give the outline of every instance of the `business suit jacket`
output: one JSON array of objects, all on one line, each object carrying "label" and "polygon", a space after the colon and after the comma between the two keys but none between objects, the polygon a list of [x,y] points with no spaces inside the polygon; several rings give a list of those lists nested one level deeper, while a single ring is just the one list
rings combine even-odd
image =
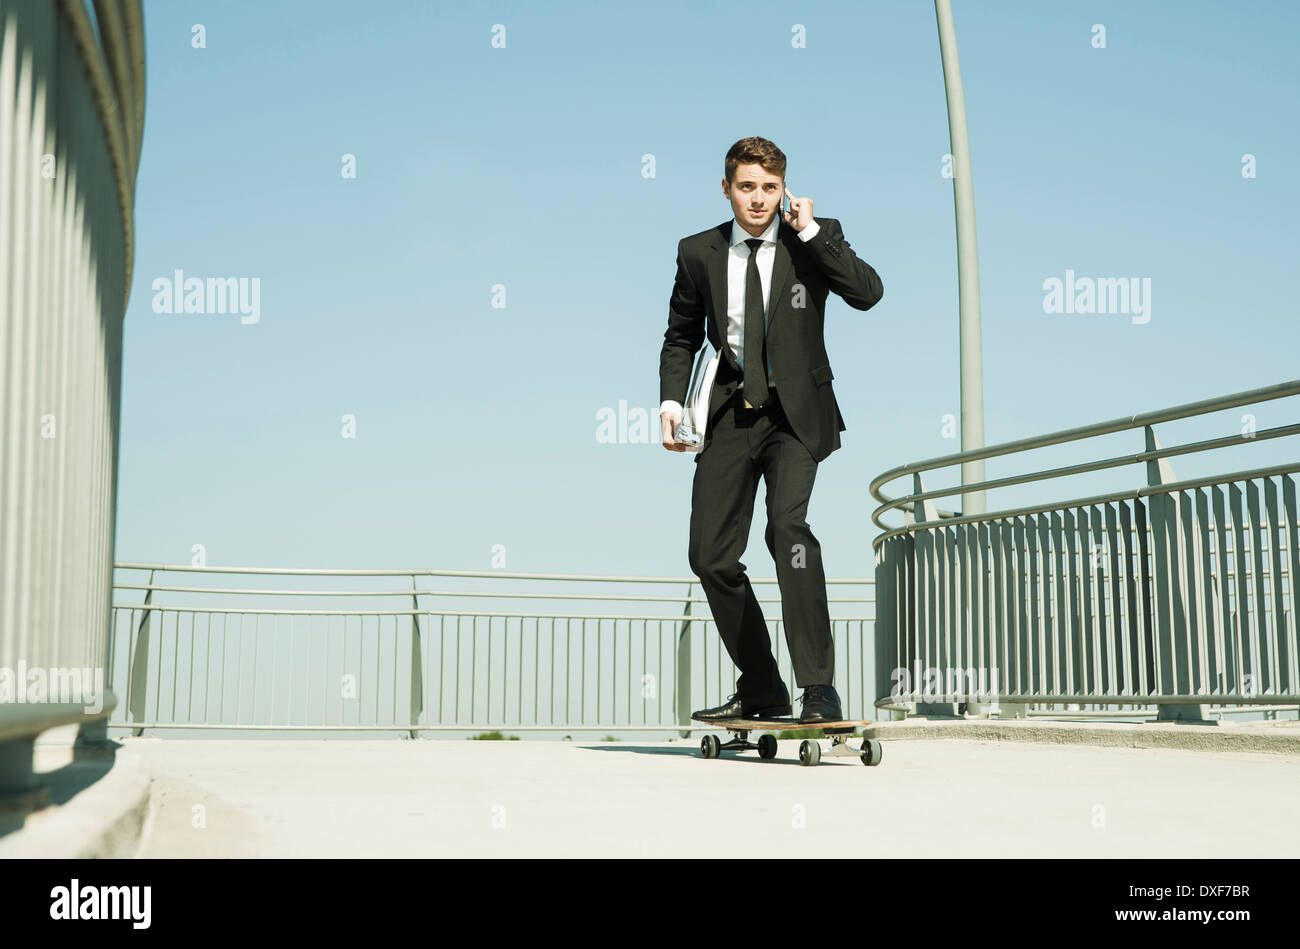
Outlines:
[{"label": "business suit jacket", "polygon": [[[767,350],[772,369],[768,383],[778,391],[783,410],[797,436],[818,463],[841,446],[839,432],[846,428],[831,386],[833,375],[823,338],[825,301],[832,290],[854,309],[868,310],[883,297],[883,284],[876,271],[852,251],[837,219],[815,217],[820,231],[807,242],[783,219],[779,220],[766,314]],[[723,224],[679,240],[676,278],[669,304],[669,317],[660,359],[660,399],[685,402],[695,355],[706,338],[721,351],[722,361],[710,398],[710,422],[696,462],[711,443],[712,420],[744,378],[727,342],[727,264],[733,219]]]}]

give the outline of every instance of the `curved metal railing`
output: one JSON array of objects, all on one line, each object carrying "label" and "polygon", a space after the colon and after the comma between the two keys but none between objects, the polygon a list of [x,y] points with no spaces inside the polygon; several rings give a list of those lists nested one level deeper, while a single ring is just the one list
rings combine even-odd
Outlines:
[{"label": "curved metal railing", "polygon": [[139,0],[95,0],[93,16],[81,0],[6,0],[0,7],[0,342],[0,796],[33,807],[44,795],[31,770],[34,738],[48,728],[79,722],[83,738],[101,737],[116,700],[104,684],[110,620],[123,319],[131,283],[135,183],[142,141],[145,86],[142,15]]},{"label": "curved metal railing", "polygon": [[[1300,575],[1295,479],[1300,461],[1177,481],[1168,458],[1300,434],[1300,425],[1292,424],[1162,448],[1152,425],[1300,394],[1299,380],[899,466],[874,478],[869,489],[880,504],[872,518],[883,531],[875,540],[877,595],[876,659],[878,707],[909,709],[919,703],[1157,705],[1162,718],[1201,718],[1204,705],[1288,706],[1300,701],[1300,682],[1292,579]],[[921,473],[1133,429],[1145,431],[1146,450],[953,487],[926,490]],[[937,509],[932,499],[1055,479],[1138,463],[1147,464],[1146,486],[967,515]],[[912,476],[913,492],[893,499],[880,489],[892,480]],[[891,526],[881,520],[889,511],[901,511],[905,523]]]}]

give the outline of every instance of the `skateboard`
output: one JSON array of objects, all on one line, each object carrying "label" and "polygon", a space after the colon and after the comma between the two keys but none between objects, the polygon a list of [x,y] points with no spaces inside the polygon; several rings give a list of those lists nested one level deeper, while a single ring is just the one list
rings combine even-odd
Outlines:
[{"label": "skateboard", "polygon": [[[826,753],[827,757],[856,756],[867,766],[878,766],[882,757],[882,745],[877,739],[864,738],[860,750],[854,750],[848,743],[855,729],[872,724],[870,721],[850,720],[804,723],[795,718],[746,719],[735,718],[718,721],[708,721],[692,718],[702,724],[723,728],[734,736],[723,744],[716,735],[706,734],[701,741],[701,753],[704,758],[718,758],[723,751],[757,750],[761,759],[770,760],[777,754],[777,738],[769,734],[760,735],[756,743],[748,740],[750,731],[773,731],[778,732],[814,728],[824,731],[832,744]],[[800,745],[799,760],[802,765],[809,766],[818,764],[822,756],[821,743],[814,739],[804,739]]]}]

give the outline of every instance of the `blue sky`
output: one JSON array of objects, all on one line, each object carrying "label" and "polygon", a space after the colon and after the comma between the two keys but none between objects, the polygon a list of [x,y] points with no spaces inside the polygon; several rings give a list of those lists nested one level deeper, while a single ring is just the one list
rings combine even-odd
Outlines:
[{"label": "blue sky", "polygon": [[[944,414],[958,412],[957,298],[952,183],[940,174],[950,144],[932,3],[830,3],[192,3],[146,2],[147,110],[136,205],[136,270],[126,319],[116,558],[182,563],[203,543],[209,564],[487,569],[499,543],[510,571],[685,575],[692,461],[657,445],[658,364],[678,240],[731,217],[719,187],[725,150],[738,138],[762,134],[786,151],[790,189],[841,222],[851,246],[883,276],[885,298],[865,314],[832,297],[825,332],[846,429],[842,448],[821,465],[808,514],[830,576],[871,575],[870,478],[894,465],[959,450],[942,432]],[[1296,378],[1296,356],[1297,66],[1290,47],[1300,16],[1293,3],[957,2],[954,11],[969,118],[981,272],[986,441],[991,444]],[[1076,275],[1151,278],[1151,319],[1043,313],[1044,279]],[[261,317],[154,313],[152,282],[180,269],[188,276],[259,279]],[[1173,459],[1180,476],[1290,461],[1295,447],[1281,439],[1205,459]],[[597,415],[623,402],[652,416],[649,442],[599,443]],[[1140,432],[1030,457],[1035,466],[1141,448]],[[1236,432],[1240,411],[1162,429],[1178,441]],[[771,577],[760,490],[746,564],[754,576]],[[1135,468],[1077,483],[1077,494],[1139,484]],[[1256,409],[1260,428],[1295,420],[1294,399]],[[792,25],[805,25],[807,48],[791,48]],[[493,24],[506,25],[506,48],[491,47]],[[192,25],[205,26],[206,49],[191,48]],[[1105,24],[1106,48],[1092,48],[1092,25]],[[1245,153],[1256,156],[1258,177],[1242,179]],[[356,155],[356,179],[341,176],[343,155]],[[341,438],[344,414],[356,416],[356,438]],[[505,285],[506,307],[493,307],[493,285]],[[1026,488],[1006,502],[1051,496]],[[994,460],[989,477],[1015,470]]]}]

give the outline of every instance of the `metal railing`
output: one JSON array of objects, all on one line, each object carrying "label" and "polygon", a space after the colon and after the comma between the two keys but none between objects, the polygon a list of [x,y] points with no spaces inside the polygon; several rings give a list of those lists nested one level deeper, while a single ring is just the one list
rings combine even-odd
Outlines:
[{"label": "metal railing", "polygon": [[[909,710],[918,702],[1059,703],[1081,706],[1156,706],[1161,718],[1202,719],[1207,707],[1288,707],[1300,701],[1300,681],[1293,585],[1300,563],[1294,462],[1176,481],[1168,457],[1259,443],[1300,433],[1296,424],[1162,448],[1152,425],[1300,394],[1300,380],[1254,390],[896,467],[873,479],[870,492],[881,504],[872,518],[884,530],[875,540],[878,613],[876,655],[878,707]],[[1145,431],[1145,451],[944,489],[925,490],[921,472],[1134,429]],[[1148,485],[1139,488],[963,516],[935,508],[931,499],[1081,474],[1130,464],[1146,464]],[[998,675],[997,697],[972,696],[970,669]],[[911,474],[914,492],[891,500],[879,490],[887,482]],[[890,510],[903,510],[905,523],[891,528],[880,517]]]},{"label": "metal railing", "polygon": [[[120,562],[115,590],[110,680],[125,697],[109,727],[199,729],[425,732],[480,731],[689,731],[691,710],[720,703],[734,689],[735,669],[724,651],[695,578],[572,575],[413,569],[379,570],[204,567]],[[859,716],[871,706],[869,630],[870,579],[829,579],[838,687],[848,713]],[[779,667],[792,684],[789,659],[777,598],[763,598]],[[866,586],[866,594],[838,596],[841,586]],[[193,581],[163,581],[176,572],[196,575]],[[275,581],[284,575],[300,578],[295,585]],[[756,588],[777,581],[753,578]]]},{"label": "metal railing", "polygon": [[111,693],[83,702],[106,666],[113,553],[123,316],[131,282],[134,190],[143,130],[144,44],[139,0],[96,0],[94,19],[81,1],[3,0],[0,9],[0,671],[0,739],[0,798],[34,805],[44,793],[32,772],[33,742],[41,730],[80,722],[83,738],[103,737],[102,719],[115,703]]}]

